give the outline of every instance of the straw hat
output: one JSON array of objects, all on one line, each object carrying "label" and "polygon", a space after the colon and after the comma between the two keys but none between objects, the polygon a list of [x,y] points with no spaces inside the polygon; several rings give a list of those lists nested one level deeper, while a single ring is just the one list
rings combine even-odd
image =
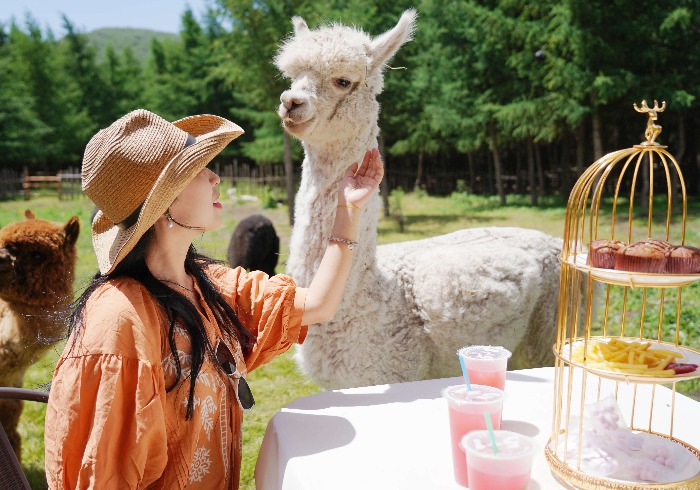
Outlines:
[{"label": "straw hat", "polygon": [[92,239],[101,274],[108,274],[130,252],[141,237],[164,213],[189,182],[231,141],[245,132],[239,126],[223,118],[211,114],[188,117],[172,123],[147,110],[139,109],[124,116],[105,129],[100,130],[88,143],[83,160],[82,173],[83,190],[99,209],[92,222]]}]

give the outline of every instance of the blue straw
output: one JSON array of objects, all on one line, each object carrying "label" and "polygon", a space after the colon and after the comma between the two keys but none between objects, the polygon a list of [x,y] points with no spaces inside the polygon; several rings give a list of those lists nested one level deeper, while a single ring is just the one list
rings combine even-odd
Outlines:
[{"label": "blue straw", "polygon": [[[492,447],[494,454],[498,454],[498,451],[493,427],[489,412],[484,411],[484,417],[491,441]],[[458,356],[462,370],[464,378],[468,391],[472,391],[472,389],[469,378],[464,361],[462,356],[458,354]]]},{"label": "blue straw", "polygon": [[470,382],[464,362],[464,360],[462,356],[458,354],[458,356],[461,366],[465,382],[468,390],[471,391],[472,389]]},{"label": "blue straw", "polygon": [[490,415],[488,412],[484,412],[484,415],[488,432],[489,432],[489,438],[490,436],[493,452],[494,454],[498,454],[498,451],[496,443],[495,435],[491,420]]}]

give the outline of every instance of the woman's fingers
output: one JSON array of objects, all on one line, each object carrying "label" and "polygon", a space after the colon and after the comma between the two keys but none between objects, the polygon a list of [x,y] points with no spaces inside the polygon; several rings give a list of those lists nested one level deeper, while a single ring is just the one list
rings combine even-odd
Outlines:
[{"label": "woman's fingers", "polygon": [[365,175],[367,177],[377,181],[380,181],[383,175],[383,167],[378,149],[375,148],[370,151],[370,158]]},{"label": "woman's fingers", "polygon": [[361,165],[354,171],[353,175],[356,176],[361,175],[365,175],[370,162],[371,154],[372,150],[368,150],[365,154],[362,161]]}]

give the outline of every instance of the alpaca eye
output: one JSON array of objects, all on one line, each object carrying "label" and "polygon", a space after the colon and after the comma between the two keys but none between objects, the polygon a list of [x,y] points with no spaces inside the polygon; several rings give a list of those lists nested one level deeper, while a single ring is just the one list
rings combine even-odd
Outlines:
[{"label": "alpaca eye", "polygon": [[343,78],[339,78],[334,80],[335,85],[339,87],[344,89],[350,87],[351,83],[351,81],[347,79]]},{"label": "alpaca eye", "polygon": [[40,252],[36,251],[33,251],[30,255],[31,259],[34,261],[38,262],[43,260],[44,259],[44,255]]}]

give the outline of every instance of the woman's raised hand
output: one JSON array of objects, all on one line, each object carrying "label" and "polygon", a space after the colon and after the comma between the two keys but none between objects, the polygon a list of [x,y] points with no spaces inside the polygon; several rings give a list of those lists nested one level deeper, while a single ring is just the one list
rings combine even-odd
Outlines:
[{"label": "woman's raised hand", "polygon": [[341,183],[339,193],[339,206],[351,206],[361,208],[368,202],[379,185],[384,175],[384,169],[378,149],[374,148],[366,152],[361,165],[354,163],[349,167]]}]

